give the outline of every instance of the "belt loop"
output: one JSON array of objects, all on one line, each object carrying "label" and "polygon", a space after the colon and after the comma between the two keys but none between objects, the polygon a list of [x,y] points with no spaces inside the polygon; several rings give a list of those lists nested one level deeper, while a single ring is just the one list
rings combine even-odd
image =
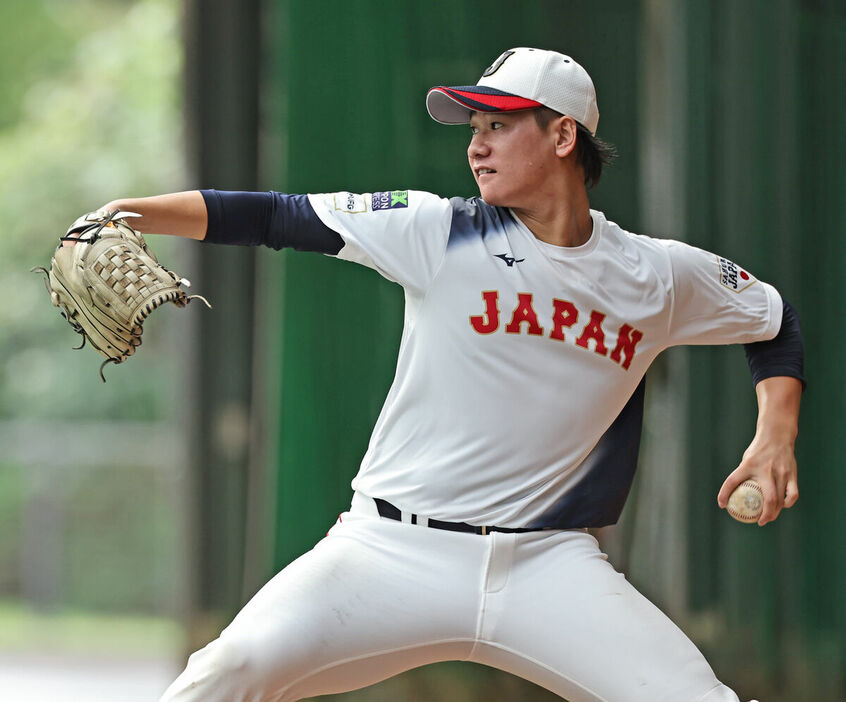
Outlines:
[{"label": "belt loop", "polygon": [[401,513],[401,522],[404,523],[413,523],[412,517],[413,517],[412,513],[411,513],[403,511]]},{"label": "belt loop", "polygon": [[417,524],[424,527],[428,527],[428,518],[423,516],[417,515]]}]

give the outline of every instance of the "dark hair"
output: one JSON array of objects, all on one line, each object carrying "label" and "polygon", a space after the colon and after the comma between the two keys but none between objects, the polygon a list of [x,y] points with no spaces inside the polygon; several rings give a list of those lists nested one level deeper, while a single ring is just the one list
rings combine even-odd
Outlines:
[{"label": "dark hair", "polygon": [[[590,189],[599,182],[604,164],[610,165],[617,154],[616,148],[611,144],[592,135],[588,129],[577,121],[576,162],[584,169],[585,185]],[[564,115],[547,107],[541,107],[533,110],[536,122],[541,129],[545,129],[551,121]]]}]

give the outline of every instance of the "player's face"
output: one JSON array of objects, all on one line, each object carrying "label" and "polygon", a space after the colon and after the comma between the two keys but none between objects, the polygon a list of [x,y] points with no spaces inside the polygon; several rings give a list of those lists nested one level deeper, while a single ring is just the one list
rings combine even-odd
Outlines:
[{"label": "player's face", "polygon": [[516,208],[532,208],[535,203],[549,195],[545,192],[550,175],[558,160],[555,154],[555,138],[551,131],[539,127],[531,110],[508,113],[474,113],[470,121],[471,139],[468,149],[468,160],[482,197],[488,204]]}]

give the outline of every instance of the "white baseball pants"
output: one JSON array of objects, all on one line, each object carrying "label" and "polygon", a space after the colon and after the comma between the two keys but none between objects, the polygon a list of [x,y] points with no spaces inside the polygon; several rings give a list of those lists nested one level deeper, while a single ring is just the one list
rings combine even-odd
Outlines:
[{"label": "white baseball pants", "polygon": [[499,668],[539,684],[571,702],[740,702],[734,693],[718,681],[702,655],[682,631],[613,569],[591,535],[582,530],[479,535],[446,531],[379,518],[374,501],[356,493],[350,511],[343,514],[324,539],[268,582],[213,642],[191,656],[184,671],[165,692],[161,702],[287,702],[364,687],[415,667],[445,660],[467,660]]}]

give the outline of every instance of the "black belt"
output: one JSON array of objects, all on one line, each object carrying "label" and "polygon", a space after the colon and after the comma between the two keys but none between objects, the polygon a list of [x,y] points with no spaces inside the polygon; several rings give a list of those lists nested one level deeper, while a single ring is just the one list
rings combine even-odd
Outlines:
[{"label": "black belt", "polygon": [[[445,530],[485,535],[492,532],[513,533],[520,533],[543,530],[528,528],[509,528],[493,526],[476,526],[462,522],[452,522],[442,521],[429,518],[426,523],[428,527]],[[379,515],[393,520],[402,521],[402,514],[400,509],[380,498],[374,498]],[[411,513],[411,524],[418,524],[418,515]]]}]

